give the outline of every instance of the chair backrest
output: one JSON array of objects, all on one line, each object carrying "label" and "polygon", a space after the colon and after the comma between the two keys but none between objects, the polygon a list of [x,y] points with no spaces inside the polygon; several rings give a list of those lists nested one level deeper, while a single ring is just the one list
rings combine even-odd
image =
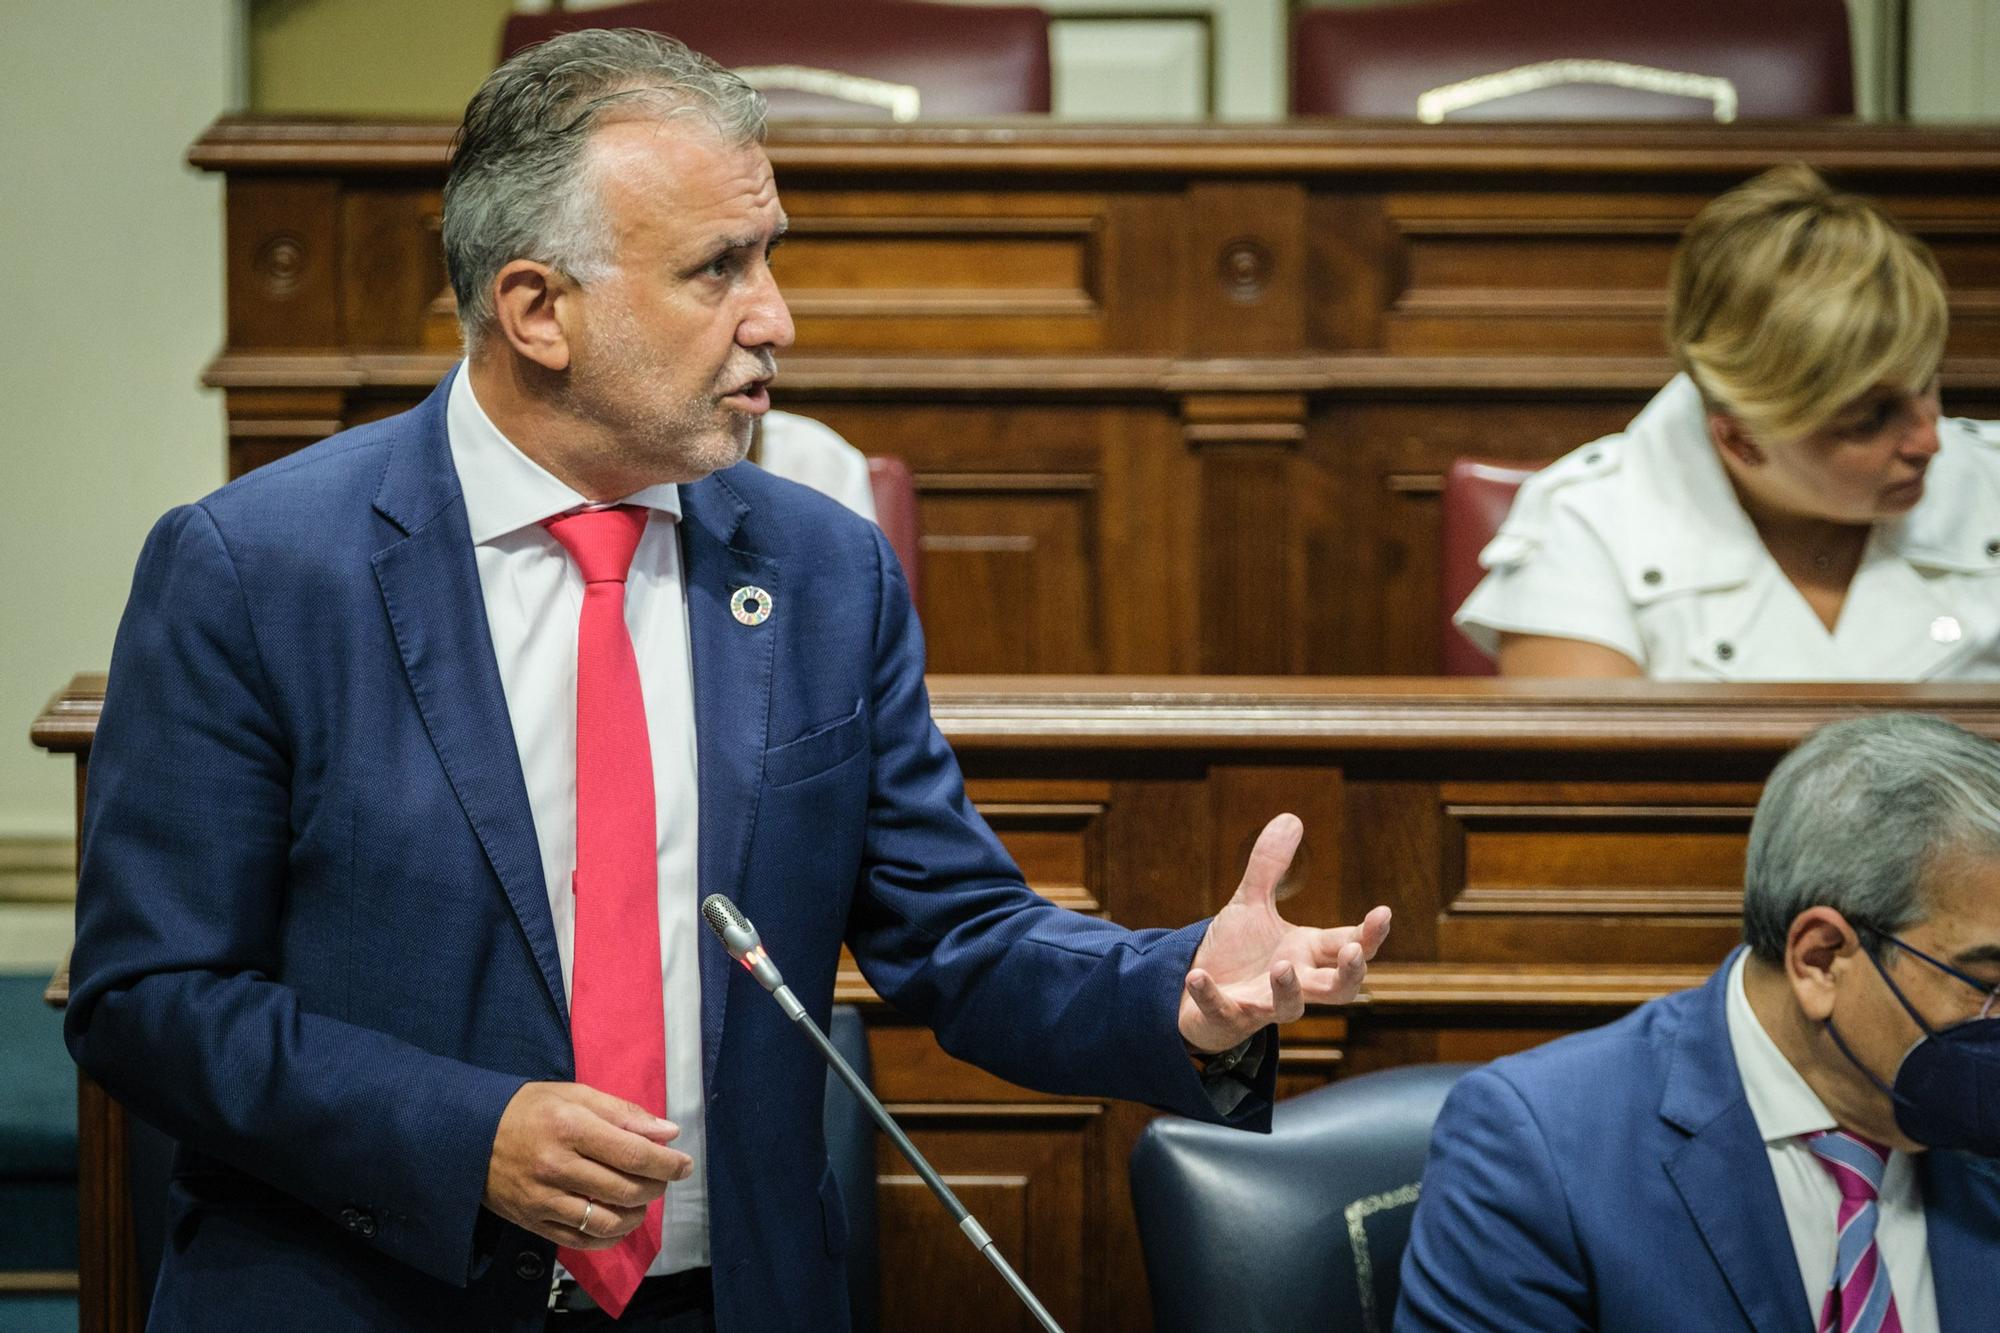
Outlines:
[{"label": "chair backrest", "polygon": [[1431,3],[1309,8],[1294,23],[1291,100],[1293,113],[1431,120],[1487,119],[1714,119],[1845,116],[1854,111],[1853,72],[1846,0],[1685,0],[1668,6],[1593,0],[1447,0]]},{"label": "chair backrest", "polygon": [[1161,1333],[1210,1333],[1214,1330],[1336,1329],[1378,1333],[1389,1329],[1399,1288],[1398,1271],[1435,1116],[1450,1088],[1473,1065],[1432,1063],[1354,1076],[1277,1104],[1269,1136],[1164,1115],[1150,1123],[1131,1155],[1130,1178],[1157,1330]]},{"label": "chair backrest", "polygon": [[1495,674],[1495,663],[1452,624],[1452,616],[1470,595],[1483,575],[1477,558],[1503,522],[1523,481],[1538,469],[1515,461],[1466,457],[1455,460],[1447,470],[1442,495],[1440,577],[1442,669],[1447,676],[1482,676]]},{"label": "chair backrest", "polygon": [[773,118],[948,119],[1049,111],[1051,86],[1048,20],[1043,10],[1022,6],[963,5],[911,0],[762,0],[753,9],[701,0],[647,0],[602,8],[512,15],[503,29],[501,58],[562,32],[595,27],[634,27],[668,33],[737,72],[767,94]]},{"label": "chair backrest", "polygon": [[899,456],[872,456],[868,458],[869,476],[878,522],[903,568],[913,603],[921,613],[921,547],[917,495],[912,471]]}]

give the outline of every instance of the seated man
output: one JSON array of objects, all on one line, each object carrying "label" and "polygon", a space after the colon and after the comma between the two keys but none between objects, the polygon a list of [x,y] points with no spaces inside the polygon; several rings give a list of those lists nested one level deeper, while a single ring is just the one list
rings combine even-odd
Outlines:
[{"label": "seated man", "polygon": [[1917,1071],[1939,1053],[1928,1033],[1989,1014],[2000,986],[2000,748],[1934,718],[1890,714],[1848,720],[1820,730],[1776,768],[1751,827],[1745,886],[1745,941],[1703,988],[1658,999],[1617,1023],[1494,1062],[1459,1082],[1439,1116],[1403,1268],[1398,1330],[1824,1331],[1994,1328],[1991,1276],[2000,1260],[2000,1163],[1937,1146],[1965,1140],[1933,1130],[1967,1108],[1928,1105]]}]

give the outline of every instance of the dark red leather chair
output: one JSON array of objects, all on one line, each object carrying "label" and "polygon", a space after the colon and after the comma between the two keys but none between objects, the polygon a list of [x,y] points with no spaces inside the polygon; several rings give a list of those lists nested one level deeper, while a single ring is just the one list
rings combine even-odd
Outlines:
[{"label": "dark red leather chair", "polygon": [[1436,120],[1702,119],[1801,118],[1852,115],[1855,105],[1848,14],[1844,0],[1684,0],[1670,5],[1637,0],[1445,0],[1441,3],[1305,9],[1294,22],[1291,103],[1293,114]]},{"label": "dark red leather chair", "polygon": [[1496,674],[1496,664],[1452,624],[1452,617],[1484,576],[1477,558],[1504,520],[1523,481],[1538,469],[1516,461],[1465,457],[1455,460],[1447,471],[1442,495],[1440,584],[1442,613],[1442,668],[1447,676],[1488,676]]},{"label": "dark red leather chair", "polygon": [[877,520],[903,568],[913,604],[921,611],[920,588],[921,545],[916,488],[911,470],[900,457],[873,456],[868,459],[870,483],[877,514]]},{"label": "dark red leather chair", "polygon": [[762,0],[740,6],[705,0],[647,0],[604,8],[512,15],[504,27],[501,58],[562,32],[591,27],[635,27],[668,33],[744,76],[765,92],[774,118],[948,119],[1049,111],[1051,91],[1048,21],[1045,12],[1031,7],[944,4],[915,0]]}]

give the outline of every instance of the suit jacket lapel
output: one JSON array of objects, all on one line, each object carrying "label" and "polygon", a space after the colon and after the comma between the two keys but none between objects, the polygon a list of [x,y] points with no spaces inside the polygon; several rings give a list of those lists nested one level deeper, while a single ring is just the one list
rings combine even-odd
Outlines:
[{"label": "suit jacket lapel", "polygon": [[1661,1107],[1662,1118],[1689,1136],[1666,1156],[1664,1164],[1696,1228],[1727,1283],[1749,1327],[1761,1333],[1811,1333],[1814,1313],[1808,1309],[1785,1217],[1762,1137],[1744,1094],[1728,1033],[1725,1006],[1734,954],[1691,1001],[1681,1020]]},{"label": "suit jacket lapel", "polygon": [[[775,643],[783,623],[784,603],[777,562],[757,549],[750,508],[720,474],[681,488],[684,517],[681,530],[695,696],[699,798],[698,876],[701,897],[720,892],[732,898],[755,922],[758,912],[756,886],[745,882],[767,747]],[[724,951],[704,938],[700,963],[705,1080],[711,1085],[723,1031],[731,963]],[[731,610],[732,595],[744,586],[761,587],[770,597],[773,618],[760,625],[739,624]]]},{"label": "suit jacket lapel", "polygon": [[514,911],[561,1023],[568,1024],[559,958],[534,823],[490,635],[465,509],[446,436],[445,410],[450,376],[410,417],[411,427],[394,445],[374,507],[404,535],[375,553],[372,563],[415,702],[444,771]]},{"label": "suit jacket lapel", "polygon": [[1919,1171],[1926,1207],[1926,1241],[1929,1252],[1940,1333],[1971,1333],[1991,1329],[1994,1323],[1992,1272],[1995,1238],[2000,1235],[2000,1161],[1955,1152],[1932,1150],[1919,1157]]}]

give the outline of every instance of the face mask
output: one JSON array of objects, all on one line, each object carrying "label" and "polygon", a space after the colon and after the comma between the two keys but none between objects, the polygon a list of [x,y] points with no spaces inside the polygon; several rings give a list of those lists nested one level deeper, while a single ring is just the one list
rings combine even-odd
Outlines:
[{"label": "face mask", "polygon": [[[1891,980],[1872,950],[1868,955],[1892,993],[1926,1035],[1905,1055],[1892,1087],[1856,1058],[1829,1018],[1826,1025],[1837,1046],[1866,1077],[1891,1098],[1898,1127],[1911,1139],[1932,1148],[1955,1149],[2000,1158],[2000,1017],[1981,1017],[1941,1029],[1933,1029]],[[1884,939],[1923,961],[1985,992],[1986,985],[1885,934]]]}]

